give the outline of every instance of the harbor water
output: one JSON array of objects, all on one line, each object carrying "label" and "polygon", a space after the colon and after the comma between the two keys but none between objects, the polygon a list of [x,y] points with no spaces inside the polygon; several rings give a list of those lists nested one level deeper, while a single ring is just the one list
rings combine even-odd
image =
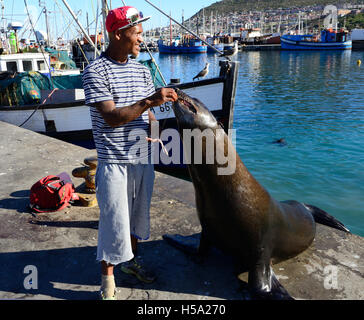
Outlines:
[{"label": "harbor water", "polygon": [[[364,67],[358,66],[357,59],[364,60],[364,52],[347,50],[326,52],[272,51],[259,51],[239,52],[233,59],[240,62],[234,114],[234,129],[236,129],[236,148],[241,158],[250,171],[263,186],[278,200],[292,199],[317,206],[333,215],[345,224],[353,233],[364,236]],[[152,53],[167,81],[173,78],[179,78],[181,82],[189,82],[204,66],[206,62],[210,62],[210,71],[206,78],[218,76],[218,63],[221,58],[214,54],[182,55],[162,55]],[[272,143],[281,138],[285,139],[285,144]],[[140,59],[148,59],[148,53],[141,53]]]}]

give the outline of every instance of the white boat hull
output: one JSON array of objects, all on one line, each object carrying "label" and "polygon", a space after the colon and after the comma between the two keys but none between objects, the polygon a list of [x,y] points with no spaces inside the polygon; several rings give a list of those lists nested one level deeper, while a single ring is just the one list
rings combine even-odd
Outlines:
[{"label": "white boat hull", "polygon": [[[58,133],[66,133],[76,131],[91,130],[92,128],[89,107],[84,104],[84,99],[70,103],[52,104],[41,106],[35,112],[36,106],[10,107],[0,108],[0,120],[9,123],[34,131],[41,133],[46,133],[50,131],[55,131]],[[184,90],[187,94],[200,100],[208,106],[211,106],[210,111],[215,111],[222,110],[222,101],[224,84],[221,82],[198,87],[190,88]],[[174,118],[174,114],[170,104],[166,104],[152,109],[157,119],[160,120]]]}]

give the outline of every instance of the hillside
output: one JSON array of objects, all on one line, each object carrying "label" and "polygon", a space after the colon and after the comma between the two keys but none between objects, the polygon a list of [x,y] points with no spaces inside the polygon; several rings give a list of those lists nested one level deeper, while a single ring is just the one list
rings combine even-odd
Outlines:
[{"label": "hillside", "polygon": [[339,27],[344,27],[344,25],[346,29],[351,30],[355,28],[364,28],[364,13],[360,13],[358,14],[350,14],[348,15],[344,18],[339,18]]},{"label": "hillside", "polygon": [[348,3],[353,4],[363,4],[364,2],[363,0],[338,1],[332,0],[222,0],[224,1],[219,1],[205,8],[205,14],[209,14],[210,10],[221,13],[237,12],[242,11],[262,11],[270,9],[287,8],[299,7],[312,6],[322,6],[330,4],[335,5],[339,8]]},{"label": "hillside", "polygon": [[[350,0],[348,1],[332,0],[244,0],[224,0],[213,3],[209,6],[204,8],[205,17],[209,17],[212,11],[212,15],[229,16],[229,26],[226,21],[225,26],[219,22],[223,29],[227,30],[232,25],[236,25],[239,27],[248,21],[252,21],[259,25],[261,18],[261,12],[269,12],[263,20],[266,26],[281,24],[280,19],[282,14],[284,21],[282,21],[282,26],[289,29],[295,26],[297,19],[297,15],[298,11],[305,12],[305,17],[308,27],[320,28],[322,22],[322,18],[321,14],[324,7],[329,4],[334,5],[339,9],[348,9],[348,6],[357,5],[364,6],[364,0]],[[348,15],[339,17],[338,22],[338,27],[344,27],[349,30],[356,28],[364,28],[364,13],[353,12]],[[202,9],[186,21],[192,21],[192,24],[198,24],[201,28],[201,19]],[[240,18],[236,18],[241,12]],[[256,13],[251,15],[254,11]]]}]

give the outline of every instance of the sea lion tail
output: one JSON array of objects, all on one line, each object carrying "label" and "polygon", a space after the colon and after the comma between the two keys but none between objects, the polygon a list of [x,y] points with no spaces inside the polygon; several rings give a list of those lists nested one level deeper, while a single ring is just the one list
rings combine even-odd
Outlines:
[{"label": "sea lion tail", "polygon": [[323,210],[315,206],[307,204],[303,204],[311,213],[316,223],[319,223],[336,229],[350,233],[349,229],[345,227],[345,225]]}]

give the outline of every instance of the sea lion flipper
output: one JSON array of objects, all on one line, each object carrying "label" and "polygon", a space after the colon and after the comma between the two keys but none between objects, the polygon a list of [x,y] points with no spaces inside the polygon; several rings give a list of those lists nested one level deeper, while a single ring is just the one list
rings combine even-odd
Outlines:
[{"label": "sea lion flipper", "polygon": [[274,300],[294,300],[294,299],[287,291],[279,281],[273,271],[272,270],[271,279],[272,286],[271,290],[271,294]]},{"label": "sea lion flipper", "polygon": [[197,255],[199,253],[200,243],[201,233],[198,233],[193,235],[187,236],[183,236],[178,234],[170,235],[172,234],[167,234],[163,235],[163,239],[169,244],[186,253],[189,254]]},{"label": "sea lion flipper", "polygon": [[[294,300],[282,285],[277,278],[272,269],[270,265],[262,275],[257,274],[257,272],[251,271],[249,273],[249,281],[248,286],[251,299],[256,300]],[[251,274],[259,277],[257,283],[250,283],[254,281],[250,275]]]},{"label": "sea lion flipper", "polygon": [[271,265],[271,249],[268,244],[267,246],[260,248],[260,256],[256,257],[255,263],[253,263],[249,269],[248,280],[248,290],[251,295],[251,298],[255,300],[291,300],[293,299],[288,293],[285,289],[280,283],[275,275]]}]

